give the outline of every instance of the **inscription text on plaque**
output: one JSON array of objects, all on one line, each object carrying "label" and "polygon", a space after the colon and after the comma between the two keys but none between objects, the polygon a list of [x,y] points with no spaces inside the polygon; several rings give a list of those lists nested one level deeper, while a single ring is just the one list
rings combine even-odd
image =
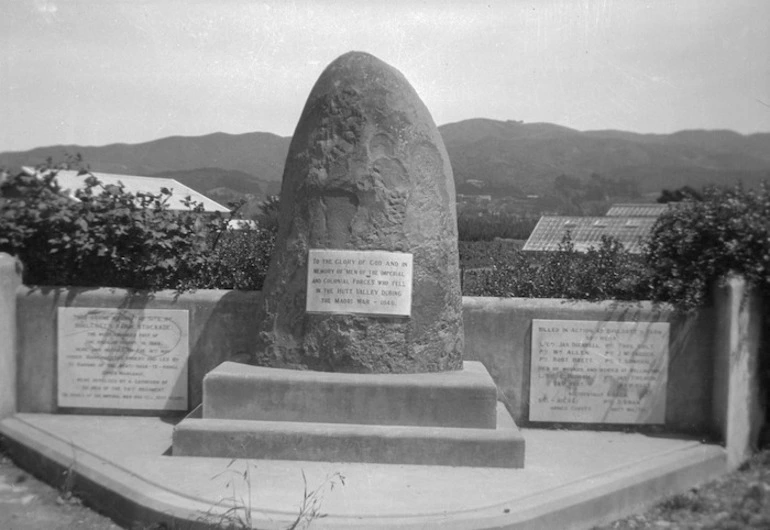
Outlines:
[{"label": "inscription text on plaque", "polygon": [[188,338],[188,311],[151,309],[139,310],[103,308],[58,308],[58,406],[63,407],[157,410],[186,410],[188,406],[187,384]]},{"label": "inscription text on plaque", "polygon": [[412,254],[381,251],[365,251],[310,249],[309,254],[307,285],[307,301],[306,310],[310,312],[407,316],[411,315],[412,281]]},{"label": "inscription text on plaque", "polygon": [[530,421],[649,424],[664,423],[669,345],[669,323],[550,320],[532,320],[532,344],[530,398]]}]

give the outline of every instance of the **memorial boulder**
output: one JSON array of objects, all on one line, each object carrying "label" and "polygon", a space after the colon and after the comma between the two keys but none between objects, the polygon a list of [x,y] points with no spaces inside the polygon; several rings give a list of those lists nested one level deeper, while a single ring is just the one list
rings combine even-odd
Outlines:
[{"label": "memorial boulder", "polygon": [[462,369],[463,334],[454,185],[450,163],[441,137],[425,105],[401,73],[368,53],[352,52],[339,57],[326,68],[311,91],[294,134],[283,173],[278,237],[263,289],[264,301],[258,316],[259,336],[252,361],[260,366],[340,372],[369,373],[419,373]]},{"label": "memorial boulder", "polygon": [[491,375],[481,363],[461,360],[464,346],[453,177],[443,142],[425,106],[401,74],[369,54],[351,52],[328,66],[312,89],[291,143],[283,178],[278,238],[264,286],[253,366],[232,362],[222,363],[203,378],[203,403],[174,428],[173,455],[186,456],[516,468],[524,466],[525,440],[500,401]]}]

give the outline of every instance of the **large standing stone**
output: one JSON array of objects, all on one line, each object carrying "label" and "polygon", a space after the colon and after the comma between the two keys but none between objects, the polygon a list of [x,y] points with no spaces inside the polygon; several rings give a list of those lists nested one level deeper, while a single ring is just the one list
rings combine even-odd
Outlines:
[{"label": "large standing stone", "polygon": [[[312,90],[295,131],[285,165],[277,241],[263,291],[265,299],[259,319],[260,330],[254,363],[265,366],[345,372],[398,373],[443,371],[462,369],[463,336],[453,175],[443,141],[425,105],[401,73],[369,54],[351,51],[327,66]],[[333,249],[355,251],[386,251],[412,254],[412,305],[408,316],[392,316],[357,314],[309,313],[305,310],[309,253],[310,249]]]}]

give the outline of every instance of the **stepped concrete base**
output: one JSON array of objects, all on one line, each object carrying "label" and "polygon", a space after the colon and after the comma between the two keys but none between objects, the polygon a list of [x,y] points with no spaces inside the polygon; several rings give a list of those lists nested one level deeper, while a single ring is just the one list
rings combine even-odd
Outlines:
[{"label": "stepped concrete base", "polygon": [[177,456],[193,456],[343,462],[360,462],[394,464],[444,465],[521,468],[524,464],[525,441],[503,404],[497,403],[497,429],[430,427],[354,424],[207,419],[187,418],[174,428],[172,455]]},{"label": "stepped concrete base", "polygon": [[[326,516],[312,521],[311,528],[352,530],[419,529],[462,530],[503,529],[528,530],[542,529],[581,530],[622,517],[673,493],[681,492],[727,471],[724,448],[689,440],[659,438],[632,433],[522,429],[528,444],[524,469],[315,462],[168,456],[173,426],[167,418],[18,414],[0,421],[0,430],[15,462],[53,484],[61,484],[64,471],[71,471],[73,489],[87,504],[108,514],[124,527],[164,524],[169,528],[204,529],[212,522],[224,522],[227,513],[248,517],[254,529],[285,529],[297,520],[305,492],[318,491],[320,513]],[[329,488],[337,473],[344,475],[346,481]],[[251,489],[246,489],[246,469]]]},{"label": "stepped concrete base", "polygon": [[496,417],[497,389],[490,375],[481,362],[464,362],[462,370],[445,372],[412,374],[355,374],[279,369],[225,362],[207,374],[203,380],[203,418],[269,421],[458,427],[495,429]]},{"label": "stepped concrete base", "polygon": [[225,362],[207,374],[203,381],[203,404],[174,429],[172,454],[176,456],[216,457],[396,464],[441,465],[518,468],[524,465],[525,442],[513,420],[503,405],[496,400],[497,388],[485,367],[480,362],[465,362],[461,371],[413,374],[353,374],[277,369]]}]

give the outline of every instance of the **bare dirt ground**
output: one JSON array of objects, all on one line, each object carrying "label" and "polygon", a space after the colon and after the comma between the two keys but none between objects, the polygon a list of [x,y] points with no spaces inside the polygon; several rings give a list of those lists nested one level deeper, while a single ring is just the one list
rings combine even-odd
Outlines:
[{"label": "bare dirt ground", "polygon": [[49,486],[19,468],[3,453],[0,444],[0,530],[67,530],[72,529],[95,530],[121,530],[111,520],[85,507],[77,498]]},{"label": "bare dirt ground", "polygon": [[645,512],[616,521],[608,525],[597,527],[593,530],[639,530],[643,529],[724,530],[770,529],[770,449],[765,449],[757,454],[737,471],[684,493],[667,498]]},{"label": "bare dirt ground", "polygon": [[[737,471],[684,493],[668,498],[646,511],[594,529],[599,530],[644,530],[648,529],[727,530],[770,529],[770,448],[756,455]],[[75,497],[47,485],[19,468],[3,453],[0,444],[0,530],[122,530],[109,519],[87,508]]]}]

